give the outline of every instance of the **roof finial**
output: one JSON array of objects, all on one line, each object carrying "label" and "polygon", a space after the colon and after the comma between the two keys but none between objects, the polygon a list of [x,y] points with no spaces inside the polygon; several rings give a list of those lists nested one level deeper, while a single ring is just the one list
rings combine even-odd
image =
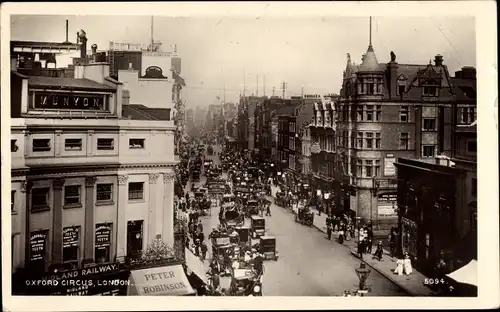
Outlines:
[{"label": "roof finial", "polygon": [[369,20],[369,46],[372,46],[372,18],[370,15]]}]

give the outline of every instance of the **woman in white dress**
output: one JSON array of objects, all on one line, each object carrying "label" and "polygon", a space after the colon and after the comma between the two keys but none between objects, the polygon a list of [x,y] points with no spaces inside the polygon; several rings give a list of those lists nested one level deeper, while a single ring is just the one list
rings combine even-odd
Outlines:
[{"label": "woman in white dress", "polygon": [[403,259],[398,259],[396,262],[397,265],[394,271],[394,274],[401,275],[403,275],[403,271],[404,261]]},{"label": "woman in white dress", "polygon": [[404,266],[404,272],[406,275],[410,275],[412,272],[412,267],[411,260],[407,252],[406,254],[405,252],[405,256],[403,264]]}]

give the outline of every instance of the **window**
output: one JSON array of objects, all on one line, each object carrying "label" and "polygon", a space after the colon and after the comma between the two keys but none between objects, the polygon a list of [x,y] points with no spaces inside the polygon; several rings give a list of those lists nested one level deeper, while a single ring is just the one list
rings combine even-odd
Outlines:
[{"label": "window", "polygon": [[128,192],[129,196],[129,200],[140,200],[144,198],[144,194],[143,196],[144,190],[144,183],[142,182],[130,182],[129,184],[129,188]]},{"label": "window", "polygon": [[403,122],[408,122],[409,120],[409,106],[401,106],[400,111],[400,121]]},{"label": "window", "polygon": [[11,152],[17,152],[18,148],[17,143],[16,145],[17,141],[16,139],[12,139],[11,142]]},{"label": "window", "polygon": [[423,157],[434,157],[434,153],[435,149],[433,145],[424,145],[423,148]]},{"label": "window", "polygon": [[368,84],[367,82],[367,93],[371,95],[375,93],[374,83],[373,82],[369,82]]},{"label": "window", "polygon": [[16,191],[14,190],[15,191],[11,191],[11,212],[15,211],[15,199]]},{"label": "window", "polygon": [[408,150],[409,148],[409,133],[400,133],[400,149],[404,150]]},{"label": "window", "polygon": [[32,189],[32,206],[31,211],[38,211],[45,210],[48,208],[48,204],[49,188],[47,187],[45,188],[36,188]]},{"label": "window", "polygon": [[114,139],[108,138],[98,138],[97,141],[97,150],[113,150],[114,148]]},{"label": "window", "polygon": [[435,130],[435,126],[436,120],[433,118],[424,118],[423,123],[423,130],[428,131],[433,131]]},{"label": "window", "polygon": [[363,147],[363,132],[358,132],[357,143],[357,147],[358,149],[362,149]]},{"label": "window", "polygon": [[64,193],[64,205],[67,206],[76,206],[81,204],[80,197],[80,185],[68,185],[70,186],[65,186]]},{"label": "window", "polygon": [[405,85],[398,85],[398,95],[400,95],[402,97],[404,95],[405,89]]},{"label": "window", "polygon": [[380,176],[381,168],[380,162],[382,161],[379,160],[375,160],[374,169],[374,176],[376,177]]},{"label": "window", "polygon": [[357,162],[356,171],[357,169],[356,173],[357,178],[358,177],[362,177],[362,160],[358,159]]},{"label": "window", "polygon": [[435,86],[424,86],[423,89],[423,95],[426,96],[437,96],[437,87]]},{"label": "window", "polygon": [[95,235],[95,257],[96,263],[105,263],[110,261],[111,234],[112,232],[112,223],[104,223],[100,224],[96,224]]},{"label": "window", "polygon": [[462,109],[461,120],[460,120],[462,124],[470,124],[475,121],[477,117],[476,116],[475,107],[463,107]]},{"label": "window", "polygon": [[372,149],[373,147],[373,133],[371,132],[367,132],[366,135],[366,148],[368,149]]},{"label": "window", "polygon": [[68,151],[81,151],[82,149],[82,139],[65,139],[65,150]]},{"label": "window", "polygon": [[96,189],[97,187],[96,201],[99,202],[103,202],[112,201],[112,194],[113,184],[111,183],[106,183],[104,184],[97,184]]},{"label": "window", "polygon": [[357,121],[362,121],[363,119],[363,109],[360,105],[358,108],[357,106]]},{"label": "window", "polygon": [[33,139],[33,144],[32,151],[35,152],[40,152],[49,151],[51,150],[50,143],[50,139]]},{"label": "window", "polygon": [[373,121],[373,105],[366,105],[366,120],[369,121]]},{"label": "window", "polygon": [[78,267],[79,257],[80,233],[80,226],[74,226],[68,227],[63,228],[63,263],[70,264],[74,268]]},{"label": "window", "polygon": [[380,121],[381,119],[382,108],[381,105],[376,105],[375,108],[375,121]]},{"label": "window", "polygon": [[477,197],[477,180],[476,178],[472,178],[471,189],[471,195],[475,197]]},{"label": "window", "polygon": [[467,141],[467,151],[470,153],[476,153],[477,151],[477,142],[474,140],[469,140],[471,141]]},{"label": "window", "polygon": [[365,160],[365,169],[366,177],[372,177],[373,175],[372,167],[373,165],[373,161],[371,160]]},{"label": "window", "polygon": [[375,133],[375,149],[380,149],[381,141],[381,134],[379,133]]},{"label": "window", "polygon": [[134,149],[140,149],[144,148],[145,144],[145,139],[129,139],[129,148]]}]

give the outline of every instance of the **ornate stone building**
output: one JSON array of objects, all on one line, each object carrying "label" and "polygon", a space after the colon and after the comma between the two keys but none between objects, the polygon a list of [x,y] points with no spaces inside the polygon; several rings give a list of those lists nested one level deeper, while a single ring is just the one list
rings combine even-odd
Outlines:
[{"label": "ornate stone building", "polygon": [[75,66],[74,78],[36,76],[20,74],[14,66],[11,72],[11,140],[12,176],[11,193],[12,239],[12,272],[25,269],[42,274],[50,269],[82,268],[87,263],[108,263],[136,258],[152,240],[159,237],[168,244],[174,244],[173,225],[174,167],[176,163],[174,155],[174,139],[175,125],[171,118],[171,105],[164,108],[149,108],[147,103],[123,104],[123,84],[109,76],[109,63],[90,62],[89,64]]},{"label": "ornate stone building", "polygon": [[397,196],[397,183],[394,163],[397,158],[421,158],[433,159],[437,154],[451,155],[453,148],[452,130],[456,121],[451,116],[457,101],[448,70],[441,55],[435,55],[434,64],[401,64],[396,62],[396,55],[391,51],[391,61],[387,63],[379,63],[371,43],[358,66],[348,57],[340,97],[337,106],[338,119],[336,136],[337,147],[335,175],[337,197],[344,198],[344,202],[349,202],[349,209],[365,221],[370,221],[378,227],[387,228],[397,224],[396,200]]}]

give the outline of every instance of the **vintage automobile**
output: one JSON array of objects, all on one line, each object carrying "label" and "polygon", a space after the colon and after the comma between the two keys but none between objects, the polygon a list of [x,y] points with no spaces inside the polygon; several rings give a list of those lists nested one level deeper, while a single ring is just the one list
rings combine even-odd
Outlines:
[{"label": "vintage automobile", "polygon": [[245,268],[241,269],[232,269],[231,273],[230,296],[262,296],[262,276],[257,274],[255,271],[249,268]]},{"label": "vintage automobile", "polygon": [[207,154],[209,155],[213,155],[213,153],[214,151],[212,146],[210,144],[207,148]]},{"label": "vintage automobile", "polygon": [[224,194],[231,194],[232,192],[231,184],[229,183],[225,183],[224,188]]},{"label": "vintage automobile", "polygon": [[239,236],[240,243],[248,243],[250,240],[250,228],[247,226],[238,226],[234,229],[238,232]]},{"label": "vintage automobile", "polygon": [[247,217],[251,217],[255,215],[258,215],[259,213],[260,206],[258,201],[254,199],[248,199],[245,204],[245,214]]},{"label": "vintage automobile", "polygon": [[269,259],[278,260],[279,255],[277,251],[276,250],[276,238],[272,236],[268,236],[266,235],[260,237],[260,253],[262,253],[264,257],[264,259],[268,260]]},{"label": "vintage automobile", "polygon": [[234,227],[244,225],[244,216],[235,205],[234,207],[230,207],[225,210],[225,222],[227,227],[232,226]]},{"label": "vintage automobile", "polygon": [[192,172],[192,180],[195,182],[199,182],[200,180],[200,170],[198,169],[194,169]]},{"label": "vintage automobile", "polygon": [[235,195],[231,194],[224,194],[221,200],[221,207],[225,208],[234,207],[235,203]]},{"label": "vintage automobile", "polygon": [[314,214],[311,210],[306,207],[299,207],[297,214],[295,214],[295,222],[299,222],[300,223],[311,227],[313,226]]},{"label": "vintage automobile", "polygon": [[253,215],[251,218],[250,231],[251,237],[255,239],[265,235],[265,218],[259,216]]},{"label": "vintage automobile", "polygon": [[275,204],[279,206],[284,207],[286,206],[286,193],[284,192],[277,192],[274,200]]}]

